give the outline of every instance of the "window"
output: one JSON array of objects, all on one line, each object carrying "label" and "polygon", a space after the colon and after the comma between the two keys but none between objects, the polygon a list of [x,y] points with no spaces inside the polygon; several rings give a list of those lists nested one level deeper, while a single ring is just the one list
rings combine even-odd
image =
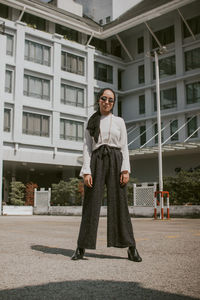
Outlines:
[{"label": "window", "polygon": [[94,110],[97,110],[98,109],[98,105],[97,100],[98,102],[98,94],[100,93],[95,91],[94,94]]},{"label": "window", "polygon": [[95,67],[94,73],[95,79],[99,80],[104,82],[113,83],[113,67],[109,65],[104,64],[97,62],[94,63],[94,69]]},{"label": "window", "polygon": [[13,72],[9,70],[6,70],[5,79],[5,92],[10,93],[12,93],[12,76]]},{"label": "window", "polygon": [[75,30],[61,25],[60,24],[56,24],[55,32],[59,34],[64,36],[65,39],[66,37],[66,39],[78,42],[78,31]]},{"label": "window", "polygon": [[147,126],[143,125],[141,126],[140,127],[140,145],[142,145],[146,143],[146,127]]},{"label": "window", "polygon": [[121,90],[122,88],[122,73],[123,71],[122,70],[118,70],[118,90]]},{"label": "window", "polygon": [[23,133],[28,135],[32,135],[45,137],[49,137],[49,116],[39,115],[41,114],[36,114],[25,112],[23,112]]},{"label": "window", "polygon": [[110,23],[111,19],[111,17],[109,16],[107,17],[106,18],[106,24],[109,23]]},{"label": "window", "polygon": [[115,38],[114,37],[111,41],[111,54],[115,56],[122,57],[122,50],[120,42]]},{"label": "window", "polygon": [[27,40],[25,42],[25,58],[26,60],[41,64],[43,65],[50,66],[50,47],[43,45]]},{"label": "window", "polygon": [[[93,37],[91,41],[90,40],[90,45],[94,46],[96,49],[105,53],[106,51],[106,41],[98,39]],[[90,38],[88,35],[88,39]]]},{"label": "window", "polygon": [[82,122],[75,121],[63,119],[60,119],[60,138],[66,140],[79,141],[83,141],[83,137],[84,127]]},{"label": "window", "polygon": [[137,39],[137,53],[139,54],[144,52],[144,37],[141,37]]},{"label": "window", "polygon": [[84,89],[79,88],[63,84],[61,84],[61,103],[65,104],[74,105],[72,106],[84,107]]},{"label": "window", "polygon": [[43,79],[28,75],[24,75],[24,95],[31,97],[47,100],[50,100],[50,80]]},{"label": "window", "polygon": [[199,103],[200,101],[200,82],[194,82],[196,83],[187,84],[186,86],[186,90],[187,104]]},{"label": "window", "polygon": [[27,23],[27,25],[28,25],[36,29],[44,31],[46,30],[46,20],[31,14],[25,12],[23,15],[23,16],[21,21]]},{"label": "window", "polygon": [[[159,60],[159,72],[160,78],[176,74],[176,67],[175,56],[170,56],[172,57],[169,57],[162,59]],[[155,62],[153,62],[153,79],[155,80],[156,77],[155,72]]]},{"label": "window", "polygon": [[6,54],[12,56],[13,56],[13,50],[14,40],[14,36],[9,34],[6,34],[7,39],[6,44]]},{"label": "window", "polygon": [[[154,134],[155,136],[156,134],[154,141],[156,145],[157,143],[158,145],[158,135],[156,135],[158,133],[158,129],[157,122],[154,126]],[[162,130],[161,132],[161,142],[165,141],[164,140],[164,134]],[[163,123],[161,123],[161,131],[163,127]]]},{"label": "window", "polygon": [[193,69],[200,68],[200,48],[198,48],[185,52],[185,70],[188,71]]},{"label": "window", "polygon": [[[200,16],[196,16],[198,17],[194,17],[188,20],[187,21],[187,22],[193,33],[195,35],[200,33]],[[184,22],[183,25],[183,32],[184,38],[190,37],[191,35]]]},{"label": "window", "polygon": [[138,80],[139,84],[146,82],[145,81],[145,80],[144,65],[140,65],[139,67],[138,65]]},{"label": "window", "polygon": [[[193,118],[191,117],[186,119],[190,122],[187,123],[187,133],[188,137],[196,130],[197,130],[197,117],[195,116]],[[195,138],[198,137],[198,131],[197,131],[191,136],[191,138]],[[189,121],[190,118],[192,118],[191,120]]]},{"label": "window", "polygon": [[7,19],[8,17],[8,6],[3,4],[0,4],[0,17],[3,18]]},{"label": "window", "polygon": [[103,19],[100,19],[99,22],[100,25],[103,25]]},{"label": "window", "polygon": [[178,120],[174,120],[170,122],[170,135],[174,134],[172,137],[171,136],[171,141],[177,141],[179,137],[178,136],[178,132],[175,134],[174,133],[178,130]]},{"label": "window", "polygon": [[[172,89],[162,90],[160,93],[160,106],[161,110],[175,108],[177,105],[177,99],[176,88],[170,88]],[[157,111],[157,106],[156,93],[154,93],[154,111]]]},{"label": "window", "polygon": [[5,108],[4,111],[4,131],[6,132],[10,132],[11,130],[11,109],[9,109]]},{"label": "window", "polygon": [[122,117],[122,103],[121,99],[118,98],[118,116],[121,117]]},{"label": "window", "polygon": [[84,75],[84,58],[62,51],[61,60],[61,69],[68,72],[74,73],[80,75]]},{"label": "window", "polygon": [[[174,42],[175,38],[174,33],[174,26],[171,26],[169,27],[159,31],[155,32],[154,33],[161,44],[162,45],[166,45]],[[158,48],[159,46],[153,37],[152,38],[152,46],[153,50],[154,48]]]},{"label": "window", "polygon": [[145,114],[145,95],[140,95],[139,98],[139,114]]}]

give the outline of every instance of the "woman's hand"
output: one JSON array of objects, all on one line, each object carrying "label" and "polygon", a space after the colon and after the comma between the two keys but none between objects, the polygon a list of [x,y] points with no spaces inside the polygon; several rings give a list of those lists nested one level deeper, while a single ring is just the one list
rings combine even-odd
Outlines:
[{"label": "woman's hand", "polygon": [[92,176],[89,174],[84,174],[84,179],[83,177],[84,181],[84,184],[88,187],[92,188],[93,183]]},{"label": "woman's hand", "polygon": [[120,177],[120,184],[123,186],[127,184],[129,180],[129,172],[127,171],[122,171]]}]

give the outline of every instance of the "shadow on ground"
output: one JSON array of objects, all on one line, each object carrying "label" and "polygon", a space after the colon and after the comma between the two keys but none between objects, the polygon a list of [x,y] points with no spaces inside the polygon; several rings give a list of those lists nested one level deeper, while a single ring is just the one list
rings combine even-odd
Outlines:
[{"label": "shadow on ground", "polygon": [[[40,251],[44,253],[62,255],[66,256],[71,257],[74,252],[74,250],[68,249],[57,248],[45,246],[43,245],[32,245],[31,248],[33,250]],[[100,254],[86,253],[84,258],[91,257],[103,259],[128,259],[125,257],[115,256]]]},{"label": "shadow on ground", "polygon": [[149,289],[144,288],[139,284],[134,282],[106,281],[79,280],[77,281],[70,281],[49,283],[47,284],[35,286],[28,286],[7,290],[0,290],[0,300],[22,300],[20,299],[32,300],[49,299],[47,300],[68,299],[82,299],[86,300],[89,299],[98,300],[102,299],[133,300],[138,299],[145,300],[143,299],[154,300],[164,300],[168,299],[172,300],[187,300],[198,299],[192,297],[175,294]]}]

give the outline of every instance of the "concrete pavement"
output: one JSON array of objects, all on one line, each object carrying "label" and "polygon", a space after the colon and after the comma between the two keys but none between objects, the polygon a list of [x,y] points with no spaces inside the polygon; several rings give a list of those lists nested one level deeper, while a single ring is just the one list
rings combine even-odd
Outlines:
[{"label": "concrete pavement", "polygon": [[85,259],[81,261],[71,261],[70,258],[75,248],[80,222],[80,217],[60,216],[39,216],[21,217],[1,216],[0,224],[0,299],[4,300],[11,299],[97,299],[173,299],[200,299],[200,219],[173,219],[166,221],[147,219],[132,219],[135,236],[139,252],[143,259],[141,263],[130,262],[127,258],[127,249],[106,248],[106,218],[100,218],[98,235],[97,250],[88,250]]}]

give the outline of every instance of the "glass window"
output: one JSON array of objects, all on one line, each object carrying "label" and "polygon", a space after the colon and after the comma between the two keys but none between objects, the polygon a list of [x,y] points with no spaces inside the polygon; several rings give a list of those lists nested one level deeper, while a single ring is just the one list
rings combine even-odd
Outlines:
[{"label": "glass window", "polygon": [[146,82],[145,81],[145,80],[144,65],[140,65],[139,67],[138,65],[138,80],[139,84]]},{"label": "glass window", "polygon": [[122,117],[122,102],[118,97],[118,116],[121,117]]},{"label": "glass window", "polygon": [[55,32],[59,34],[64,36],[65,39],[66,37],[66,39],[78,42],[78,31],[75,30],[61,25],[60,24],[56,24]]},{"label": "glass window", "polygon": [[200,82],[194,82],[196,83],[187,84],[186,86],[186,90],[187,104],[199,103],[200,101]]},{"label": "glass window", "polygon": [[200,48],[198,48],[185,52],[185,70],[187,71],[192,70],[198,68],[200,68]]},{"label": "glass window", "polygon": [[62,51],[61,58],[61,69],[68,72],[74,73],[80,75],[84,75],[84,58],[79,56],[74,55],[66,52]]},{"label": "glass window", "polygon": [[11,109],[6,109],[8,108],[4,109],[4,131],[6,132],[10,132],[11,130]]},{"label": "glass window", "polygon": [[[172,89],[162,90],[160,93],[160,106],[161,110],[173,108],[177,107],[177,97],[176,88],[170,88]],[[157,106],[156,93],[154,93],[154,111],[157,111]]]},{"label": "glass window", "polygon": [[13,56],[13,52],[14,40],[14,36],[9,34],[6,34],[7,39],[6,44],[6,54],[12,56]]},{"label": "glass window", "polygon": [[36,29],[44,31],[46,30],[46,20],[31,14],[25,12],[22,17],[22,20],[20,21],[27,23],[27,25],[28,25]]},{"label": "glass window", "polygon": [[110,22],[111,21],[111,17],[109,16],[107,17],[106,18],[106,24]]},{"label": "glass window", "polygon": [[[97,50],[102,51],[104,54],[106,51],[106,41],[98,39],[93,37],[91,41],[90,40],[90,45],[94,46]],[[90,37],[91,36],[88,36],[88,40]]]},{"label": "glass window", "polygon": [[[166,45],[174,42],[175,38],[174,31],[174,26],[169,26],[171,27],[168,27],[164,29],[160,30],[156,32],[154,32],[154,33],[161,44],[162,45]],[[158,48],[159,46],[153,37],[152,38],[152,48]]]},{"label": "glass window", "polygon": [[64,119],[60,119],[60,139],[78,141],[83,141],[83,137],[84,133],[83,134],[84,128],[84,124],[81,122],[69,120]]},{"label": "glass window", "polygon": [[[169,57],[162,59],[159,60],[159,72],[160,78],[176,74],[176,67],[175,56],[170,56],[172,57]],[[153,77],[154,81],[156,77],[155,74],[155,62],[153,62]]]},{"label": "glass window", "polygon": [[139,98],[139,114],[145,114],[145,95],[140,95]]},{"label": "glass window", "polygon": [[12,76],[13,72],[9,70],[6,70],[5,83],[5,92],[10,93],[12,93]]},{"label": "glass window", "polygon": [[97,62],[95,62],[94,67],[95,68],[94,73],[95,79],[99,80],[104,82],[113,83],[113,67],[109,65],[104,64]]},{"label": "glass window", "polygon": [[[193,138],[199,137],[198,136],[198,131],[195,132],[195,130],[197,130],[197,119],[196,115],[195,117],[193,117],[190,121],[189,120],[191,117],[186,119],[190,122],[187,123],[187,132],[188,138],[192,133],[193,135],[190,137]],[[195,133],[193,134],[194,131]]]},{"label": "glass window", "polygon": [[49,137],[49,116],[39,115],[41,114],[35,114],[31,113],[23,112],[23,133],[29,135],[33,135],[45,137]]},{"label": "glass window", "polygon": [[28,75],[24,75],[24,95],[31,97],[47,100],[50,100],[50,80],[43,79]]},{"label": "glass window", "polygon": [[[158,142],[158,135],[156,135],[158,133],[158,129],[157,122],[154,126],[154,134],[155,136],[156,134],[154,141],[156,145]],[[161,141],[162,143],[164,140],[164,133],[165,132],[161,131]],[[161,129],[162,131],[163,125],[163,124],[161,121]]]},{"label": "glass window", "polygon": [[142,145],[146,143],[146,127],[147,126],[143,125],[141,126],[140,127],[140,145]]},{"label": "glass window", "polygon": [[143,36],[137,39],[137,50],[138,54],[145,52],[144,51],[144,37]]},{"label": "glass window", "polygon": [[175,134],[174,133],[178,130],[178,120],[174,120],[170,122],[170,135],[174,134],[172,137],[171,136],[171,141],[177,141],[179,137],[178,136],[178,132]]},{"label": "glass window", "polygon": [[65,104],[74,105],[72,106],[84,107],[84,89],[79,88],[63,84],[61,84],[61,103]]},{"label": "glass window", "polygon": [[[196,16],[198,17],[194,17],[190,19],[186,20],[188,24],[194,35],[199,34],[200,32],[200,16]],[[187,37],[191,36],[191,34],[187,28],[184,22],[183,24],[183,30],[184,38],[188,38]]]},{"label": "glass window", "polygon": [[122,48],[120,43],[117,38],[112,38],[111,43],[111,54],[115,56],[122,57]]},{"label": "glass window", "polygon": [[30,61],[44,65],[50,66],[50,47],[43,45],[30,41],[26,40],[25,43],[25,59],[29,61]]},{"label": "glass window", "polygon": [[8,16],[8,11],[9,7],[7,5],[1,4],[0,5],[0,17],[2,18],[6,18],[7,20]]}]

